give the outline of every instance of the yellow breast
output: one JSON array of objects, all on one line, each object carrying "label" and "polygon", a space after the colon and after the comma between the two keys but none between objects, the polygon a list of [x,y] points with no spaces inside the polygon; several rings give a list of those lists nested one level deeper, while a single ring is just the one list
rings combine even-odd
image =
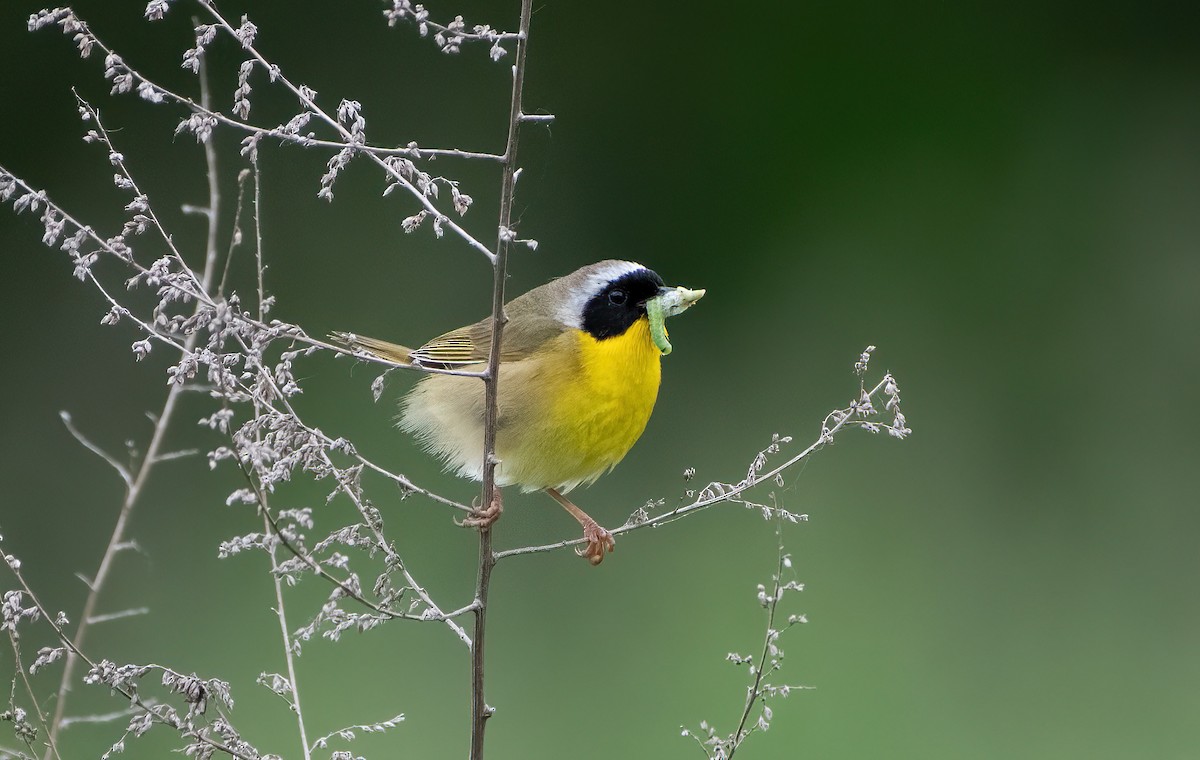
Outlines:
[{"label": "yellow breast", "polygon": [[648,321],[642,317],[620,336],[599,340],[581,331],[571,331],[575,346],[572,359],[541,378],[548,392],[540,421],[525,420],[523,435],[501,436],[497,447],[507,479],[528,489],[554,487],[564,491],[591,482],[615,466],[624,457],[643,432],[653,409],[661,381],[661,356],[651,339]]}]

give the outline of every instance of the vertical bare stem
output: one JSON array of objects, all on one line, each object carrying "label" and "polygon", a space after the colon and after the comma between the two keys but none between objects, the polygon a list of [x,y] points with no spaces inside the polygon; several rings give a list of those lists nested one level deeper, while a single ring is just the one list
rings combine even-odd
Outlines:
[{"label": "vertical bare stem", "polygon": [[[89,585],[89,591],[74,634],[71,639],[74,646],[68,649],[57,694],[54,714],[49,727],[49,740],[52,746],[57,738],[65,712],[66,699],[79,660],[77,650],[82,649],[97,607],[99,595],[107,580],[117,554],[127,546],[126,530],[130,516],[141,494],[145,483],[156,463],[183,387],[183,384],[172,384],[162,408],[156,419],[152,437],[132,483],[128,488],[112,533],[98,568]],[[216,153],[211,138],[205,145],[205,158],[208,177],[209,205],[205,211],[208,221],[202,288],[206,294],[212,287],[217,261],[217,227],[219,200]],[[200,66],[201,106],[209,109],[210,98],[205,67]],[[193,350],[200,336],[200,332],[194,332],[185,339],[184,348],[188,353]],[[49,747],[44,758],[49,760],[50,751]]]},{"label": "vertical bare stem", "polygon": [[[287,668],[288,680],[292,698],[292,707],[296,717],[305,760],[310,760],[311,754],[310,746],[307,739],[305,723],[301,707],[299,688],[294,661],[294,656],[282,591],[283,580],[278,573],[277,548],[272,546],[269,553],[276,599],[276,611],[279,623]],[[264,534],[269,536],[274,528],[264,513]],[[263,509],[267,509],[264,502]]]},{"label": "vertical bare stem", "polygon": [[251,162],[253,167],[254,187],[254,198],[253,202],[254,214],[256,267],[257,272],[258,318],[261,322],[265,318],[265,311],[264,269],[262,247],[262,236],[260,216],[261,204],[261,178],[257,156],[251,153]]},{"label": "vertical bare stem", "polygon": [[[522,93],[531,16],[532,0],[522,0],[519,35],[514,66],[507,140],[503,162],[498,235],[493,270],[492,336],[485,382],[485,428],[482,503],[485,507],[494,503],[499,497],[495,479],[496,458],[495,449],[500,351],[503,327],[507,319],[504,309],[504,291],[509,244],[514,236],[511,230],[519,131],[522,118]],[[480,528],[478,569],[475,599],[475,619],[471,667],[472,695],[470,760],[483,760],[485,723],[493,711],[486,705],[484,688],[485,640],[487,604],[492,570],[496,561],[492,546],[491,527]]]},{"label": "vertical bare stem", "polygon": [[[292,707],[296,717],[304,760],[310,760],[311,752],[301,705],[300,693],[295,664],[295,660],[282,590],[283,580],[278,572],[277,545],[272,545],[269,552],[276,602],[276,610],[287,669],[288,682],[292,698]],[[262,252],[262,241],[260,220],[261,180],[257,158],[252,156],[254,187],[253,209],[255,232],[255,255],[257,275],[258,303],[258,317],[261,321],[264,316],[264,274]],[[265,492],[257,490],[264,524],[264,535],[271,535],[274,529],[269,516],[269,510]],[[255,418],[262,414],[261,405],[255,402]],[[260,434],[256,432],[256,440]]]},{"label": "vertical bare stem", "polygon": [[753,683],[747,692],[745,705],[737,728],[732,736],[732,740],[726,760],[731,760],[746,737],[746,724],[754,706],[762,694],[761,688],[768,657],[773,640],[777,634],[774,623],[777,609],[780,599],[785,556],[782,532],[782,519],[778,519],[776,525],[778,558],[767,616],[767,624],[762,651],[754,675]]},{"label": "vertical bare stem", "polygon": [[[204,142],[204,149],[208,182],[209,201],[206,213],[208,224],[207,229],[205,265],[202,282],[206,293],[211,287],[217,261],[217,229],[220,201],[220,196],[217,172],[217,159],[215,146],[211,137]],[[208,83],[207,68],[203,61],[199,71],[199,83],[201,91],[201,106],[208,111],[211,107],[211,97]],[[193,16],[193,26],[200,22]]]}]

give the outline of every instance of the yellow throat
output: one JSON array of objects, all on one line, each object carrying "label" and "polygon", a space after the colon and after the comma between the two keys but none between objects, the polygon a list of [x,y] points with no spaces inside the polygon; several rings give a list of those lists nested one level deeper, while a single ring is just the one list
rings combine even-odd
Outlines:
[{"label": "yellow throat", "polygon": [[580,484],[590,483],[619,463],[643,432],[654,407],[661,379],[661,354],[652,341],[648,320],[644,317],[638,320],[621,335],[599,340],[582,331],[576,332],[580,375],[560,387],[553,414],[558,450],[543,450],[542,456],[571,472],[563,472],[562,485],[568,489]]}]

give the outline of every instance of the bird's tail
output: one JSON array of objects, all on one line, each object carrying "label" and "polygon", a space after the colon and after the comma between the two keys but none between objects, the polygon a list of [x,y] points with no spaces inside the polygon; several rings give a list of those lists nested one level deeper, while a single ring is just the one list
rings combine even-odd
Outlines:
[{"label": "bird's tail", "polygon": [[372,338],[344,332],[335,332],[328,335],[331,339],[354,350],[361,350],[376,356],[398,364],[410,364],[412,350],[404,346]]}]

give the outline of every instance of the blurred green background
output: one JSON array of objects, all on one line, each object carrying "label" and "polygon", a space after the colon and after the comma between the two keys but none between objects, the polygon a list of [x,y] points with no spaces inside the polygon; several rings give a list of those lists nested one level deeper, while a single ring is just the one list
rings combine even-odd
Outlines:
[{"label": "blurred green background", "polygon": [[[557,115],[553,125],[523,131],[519,232],[542,244],[511,259],[510,295],[605,256],[641,260],[673,283],[710,289],[703,304],[675,323],[656,415],[628,460],[576,500],[608,525],[651,498],[680,499],[685,467],[697,467],[697,481],[736,480],[774,432],[812,441],[826,412],[850,399],[853,361],[866,343],[880,346],[873,370],[897,373],[914,437],[903,443],[853,432],[788,476],[781,503],[812,518],[784,534],[805,592],[791,603],[812,622],[786,634],[783,681],[818,687],[775,704],[776,722],[743,750],[755,758],[1200,758],[1195,410],[1190,385],[1200,373],[1200,51],[1195,3],[944,3],[628,4],[548,2],[535,9],[526,108]],[[728,733],[740,712],[745,674],[722,657],[760,646],[763,618],[753,593],[774,567],[773,526],[732,504],[662,530],[631,534],[599,570],[564,552],[513,559],[497,567],[489,613],[489,758],[698,757],[677,727],[707,719]],[[0,212],[4,425],[0,443],[0,531],[49,606],[76,615],[116,514],[120,484],[58,422],[60,408],[105,447],[144,446],[164,392],[162,351],[135,365],[127,327],[101,327],[98,294],[73,279],[64,255],[41,247],[37,223]],[[147,604],[151,615],[95,627],[88,648],[94,657],[164,664],[233,682],[237,724],[264,750],[298,756],[287,708],[253,680],[283,667],[264,557],[216,558],[218,541],[262,528],[248,509],[222,505],[238,477],[197,457],[160,466],[131,527],[141,552],[123,555],[102,610]],[[278,315],[317,334],[341,328],[413,343],[486,314],[491,269],[461,244],[399,229],[414,206],[361,160],[342,174],[331,205],[315,198],[327,153],[264,146],[265,252]],[[100,150],[81,144],[71,85],[100,107],[130,165],[184,246],[196,254],[203,225],[177,208],[205,200],[200,149],[172,131],[181,111],[108,95],[98,58],[81,63],[61,34],[23,31],[32,3],[10,0],[0,10],[0,162],[109,235],[120,225],[122,202]],[[388,30],[376,2],[224,4],[230,18],[250,12],[263,50],[332,109],[343,96],[362,101],[372,142],[500,150],[510,62],[492,64],[481,47],[447,58],[407,27]],[[400,729],[350,746],[372,757],[464,757],[467,744],[467,655],[439,625],[401,624],[306,647],[299,664],[310,735],[406,713]],[[417,481],[466,501],[476,489],[444,474],[390,425],[394,401],[412,379],[393,378],[385,401],[371,403],[372,369],[320,356],[301,363],[308,419]],[[448,608],[467,603],[473,581],[475,539],[435,506],[375,484],[375,498],[413,571]],[[89,0],[76,8],[133,65],[168,85],[196,91],[177,61],[191,39],[186,2],[155,26],[140,20],[144,3]],[[503,548],[574,536],[575,524],[545,496],[512,494],[496,540]],[[435,163],[478,201],[465,223],[490,240],[499,177],[494,166]],[[517,2],[434,3],[434,16],[514,28]],[[323,506],[323,485],[284,492],[281,506],[316,506],[319,530],[352,521],[346,503]],[[64,757],[93,757],[117,737],[112,726],[69,728]],[[218,106],[228,111],[240,51],[224,43],[211,52]],[[188,398],[171,439],[174,448],[215,446],[192,422],[208,412],[204,399]],[[305,623],[328,589],[313,579],[288,594],[292,628]],[[258,78],[253,120],[276,124],[295,112]],[[226,208],[233,206],[237,135],[220,136]],[[126,754],[157,757],[174,744],[158,729]],[[111,711],[108,695],[82,691],[70,712]]]}]

